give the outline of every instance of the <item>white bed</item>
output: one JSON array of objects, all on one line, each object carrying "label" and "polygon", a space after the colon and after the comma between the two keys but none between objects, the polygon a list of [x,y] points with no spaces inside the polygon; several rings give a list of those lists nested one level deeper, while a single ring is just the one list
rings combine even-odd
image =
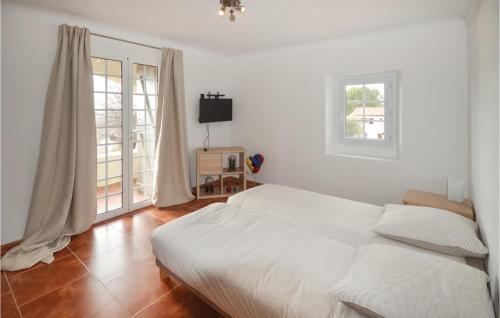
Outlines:
[{"label": "white bed", "polygon": [[186,284],[231,317],[361,317],[355,311],[335,300],[331,293],[332,288],[349,270],[355,258],[358,246],[374,243],[381,243],[399,246],[449,258],[464,263],[464,258],[443,255],[414,247],[378,236],[370,228],[381,219],[383,208],[376,206],[282,186],[267,184],[232,196],[226,204],[214,204],[169,223],[157,229],[152,236],[153,249],[158,262]]}]

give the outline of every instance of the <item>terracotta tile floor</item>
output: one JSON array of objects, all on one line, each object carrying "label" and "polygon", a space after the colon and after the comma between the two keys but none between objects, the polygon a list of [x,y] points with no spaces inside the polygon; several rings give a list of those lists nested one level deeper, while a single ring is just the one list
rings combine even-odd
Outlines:
[{"label": "terracotta tile floor", "polygon": [[177,282],[171,279],[164,281],[160,280],[149,240],[149,236],[155,228],[178,217],[185,215],[214,202],[226,201],[223,199],[202,199],[162,209],[150,207],[95,225],[92,229],[73,238],[69,246],[55,255],[55,260],[51,265],[39,264],[30,269],[17,272],[1,272],[1,318],[17,317],[202,317],[219,317],[215,311]]}]

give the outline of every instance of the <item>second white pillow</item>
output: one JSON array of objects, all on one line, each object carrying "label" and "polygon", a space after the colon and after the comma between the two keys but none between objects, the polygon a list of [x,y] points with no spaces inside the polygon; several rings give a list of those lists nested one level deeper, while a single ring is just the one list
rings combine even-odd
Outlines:
[{"label": "second white pillow", "polygon": [[454,256],[483,258],[489,252],[479,239],[477,233],[477,224],[471,220],[451,212],[435,208],[405,205],[386,205],[384,213],[381,220],[373,227],[373,231],[385,237],[423,248]]},{"label": "second white pillow", "polygon": [[444,318],[494,318],[494,313],[487,285],[488,278],[485,273],[467,265],[441,257],[418,252],[408,249],[380,244],[359,247],[358,257],[345,277],[334,286],[332,292],[335,298],[349,306],[365,316],[375,318]]}]

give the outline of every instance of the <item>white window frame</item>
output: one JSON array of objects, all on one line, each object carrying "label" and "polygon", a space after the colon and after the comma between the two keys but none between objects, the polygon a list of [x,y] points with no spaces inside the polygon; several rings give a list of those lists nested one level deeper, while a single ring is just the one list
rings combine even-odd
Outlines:
[{"label": "white window frame", "polygon": [[[397,159],[398,155],[398,129],[399,125],[398,114],[398,100],[399,92],[398,80],[399,74],[394,71],[392,72],[386,72],[366,74],[361,74],[342,76],[335,79],[327,76],[326,84],[326,153],[334,155],[360,157],[372,159]],[[345,116],[345,104],[346,100],[345,91],[345,87],[349,85],[359,85],[377,84],[384,83],[384,140],[368,139],[359,139],[349,138],[345,136],[346,117]]]}]

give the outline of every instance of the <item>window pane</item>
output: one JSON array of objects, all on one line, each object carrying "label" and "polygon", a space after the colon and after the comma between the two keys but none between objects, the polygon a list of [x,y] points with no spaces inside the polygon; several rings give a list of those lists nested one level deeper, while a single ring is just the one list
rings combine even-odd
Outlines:
[{"label": "window pane", "polygon": [[363,139],[364,132],[363,123],[362,121],[346,120],[345,123],[346,123],[345,130],[345,136],[346,138],[357,139]]},{"label": "window pane", "polygon": [[133,108],[136,109],[144,109],[145,97],[142,95],[133,95]]},{"label": "window pane", "polygon": [[134,142],[140,142],[140,143],[144,142],[145,138],[145,126],[138,126],[133,129],[133,138]]},{"label": "window pane", "polygon": [[145,111],[133,111],[133,119],[132,124],[136,126],[139,125],[145,125],[146,121],[145,120]]},{"label": "window pane", "polygon": [[107,132],[108,134],[107,139],[107,143],[122,143],[122,128],[120,127],[116,128],[108,128]]},{"label": "window pane", "polygon": [[133,93],[136,94],[144,94],[144,92],[142,82],[141,80],[133,80]]},{"label": "window pane", "polygon": [[108,109],[121,109],[122,107],[122,98],[121,94],[107,94],[107,105]]},{"label": "window pane", "polygon": [[367,102],[372,101],[380,101],[384,100],[384,83],[378,83],[374,84],[368,84],[365,86],[366,90],[366,100]]},{"label": "window pane", "polygon": [[146,155],[150,156],[154,156],[155,154],[155,141],[153,140],[146,140],[145,143],[145,151]]},{"label": "window pane", "polygon": [[117,160],[122,158],[122,145],[120,144],[116,145],[110,145],[106,146],[107,148],[107,152],[108,160]]},{"label": "window pane", "polygon": [[121,91],[121,78],[119,77],[113,77],[109,76],[108,79],[107,83],[108,87],[107,86],[107,91],[110,92],[120,93]]},{"label": "window pane", "polygon": [[135,141],[133,144],[133,152],[134,156],[141,156],[145,154],[144,143],[141,141]]},{"label": "window pane", "polygon": [[103,93],[94,93],[94,108],[97,109],[104,109],[105,107],[105,94]]},{"label": "window pane", "polygon": [[156,96],[154,96],[148,95],[146,98],[147,103],[145,104],[151,109],[156,109],[156,106],[157,100]]},{"label": "window pane", "polygon": [[108,60],[107,63],[107,71],[108,75],[120,76],[121,78],[121,63],[120,61]]},{"label": "window pane", "polygon": [[367,106],[365,107],[384,107],[385,104],[384,101],[367,101],[365,105]]},{"label": "window pane", "polygon": [[120,160],[116,161],[109,162],[107,163],[108,171],[107,170],[108,176],[108,178],[120,176],[122,176],[122,161]]},{"label": "window pane", "polygon": [[145,81],[146,83],[146,89],[145,94],[150,94],[156,95],[156,81]]},{"label": "window pane", "polygon": [[140,156],[133,159],[134,163],[133,166],[133,170],[136,171],[136,172],[145,170],[145,157],[141,156]]},{"label": "window pane", "polygon": [[346,101],[363,101],[364,94],[363,91],[363,85],[346,85],[345,88],[345,95]]},{"label": "window pane", "polygon": [[365,115],[365,120],[367,120],[371,119],[377,121],[384,120],[384,118],[385,108],[383,104],[377,103],[373,102],[375,103],[367,104],[364,111]]},{"label": "window pane", "polygon": [[145,176],[144,183],[145,185],[149,185],[152,184],[153,178],[153,174],[151,170],[146,170],[144,173],[144,178]]},{"label": "window pane", "polygon": [[120,111],[108,111],[107,114],[107,121],[108,119],[107,126],[110,127],[118,127],[122,126],[122,112]]},{"label": "window pane", "polygon": [[105,163],[99,163],[97,166],[97,180],[102,180],[106,178],[106,172]]},{"label": "window pane", "polygon": [[151,199],[152,197],[152,184],[149,184],[145,186],[143,190],[144,192],[145,199]]},{"label": "window pane", "polygon": [[97,181],[96,192],[96,197],[102,197],[106,195],[105,181]]},{"label": "window pane", "polygon": [[384,122],[382,121],[376,121],[368,120],[365,125],[365,129],[366,139],[373,140],[379,140],[381,141],[385,139],[384,132],[385,127],[384,126]]},{"label": "window pane", "polygon": [[122,189],[122,179],[121,177],[119,178],[111,178],[107,180],[108,190],[108,194],[120,193],[123,192]]},{"label": "window pane", "polygon": [[100,75],[93,75],[93,83],[94,91],[103,92],[107,91],[106,90],[105,83],[105,77]]},{"label": "window pane", "polygon": [[133,173],[133,186],[134,188],[143,187],[145,184],[145,177],[143,172]]},{"label": "window pane", "polygon": [[157,79],[157,67],[153,66],[145,66],[146,70],[146,74],[145,75],[147,79],[151,79],[156,81]]},{"label": "window pane", "polygon": [[92,65],[93,73],[98,74],[104,74],[105,72],[105,60],[97,58],[92,58]]},{"label": "window pane", "polygon": [[122,195],[121,193],[119,194],[112,195],[108,197],[108,211],[109,211],[121,208],[122,206]]},{"label": "window pane", "polygon": [[146,125],[154,126],[155,124],[155,120],[156,112],[151,110],[146,112]]},{"label": "window pane", "polygon": [[106,129],[104,128],[97,128],[96,131],[96,139],[97,145],[101,145],[106,143]]},{"label": "window pane", "polygon": [[134,173],[133,182],[133,187],[135,188],[144,187],[144,186],[152,184],[152,172],[150,171],[144,171],[142,172]]},{"label": "window pane", "polygon": [[105,161],[105,158],[106,146],[97,146],[97,161],[100,162]]},{"label": "window pane", "polygon": [[103,198],[97,199],[97,213],[100,214],[106,212],[106,199],[105,197]]},{"label": "window pane", "polygon": [[142,187],[140,188],[135,188],[133,192],[133,202],[136,203],[141,202],[147,199],[144,193],[144,188]]},{"label": "window pane", "polygon": [[144,73],[144,65],[140,64],[133,64],[133,77],[136,78],[146,75]]},{"label": "window pane", "polygon": [[[149,155],[145,157],[145,162],[144,160],[145,165],[144,170],[147,170],[152,171],[154,164],[154,156]],[[151,183],[152,181],[152,176],[150,181]]]},{"label": "window pane", "polygon": [[96,121],[96,127],[98,128],[105,127],[106,120],[105,111],[95,111]]},{"label": "window pane", "polygon": [[151,126],[146,126],[145,129],[145,140],[155,141],[155,127]]},{"label": "window pane", "polygon": [[346,117],[349,119],[362,120],[363,118],[363,106],[362,102],[354,101],[346,101],[345,110]]}]

